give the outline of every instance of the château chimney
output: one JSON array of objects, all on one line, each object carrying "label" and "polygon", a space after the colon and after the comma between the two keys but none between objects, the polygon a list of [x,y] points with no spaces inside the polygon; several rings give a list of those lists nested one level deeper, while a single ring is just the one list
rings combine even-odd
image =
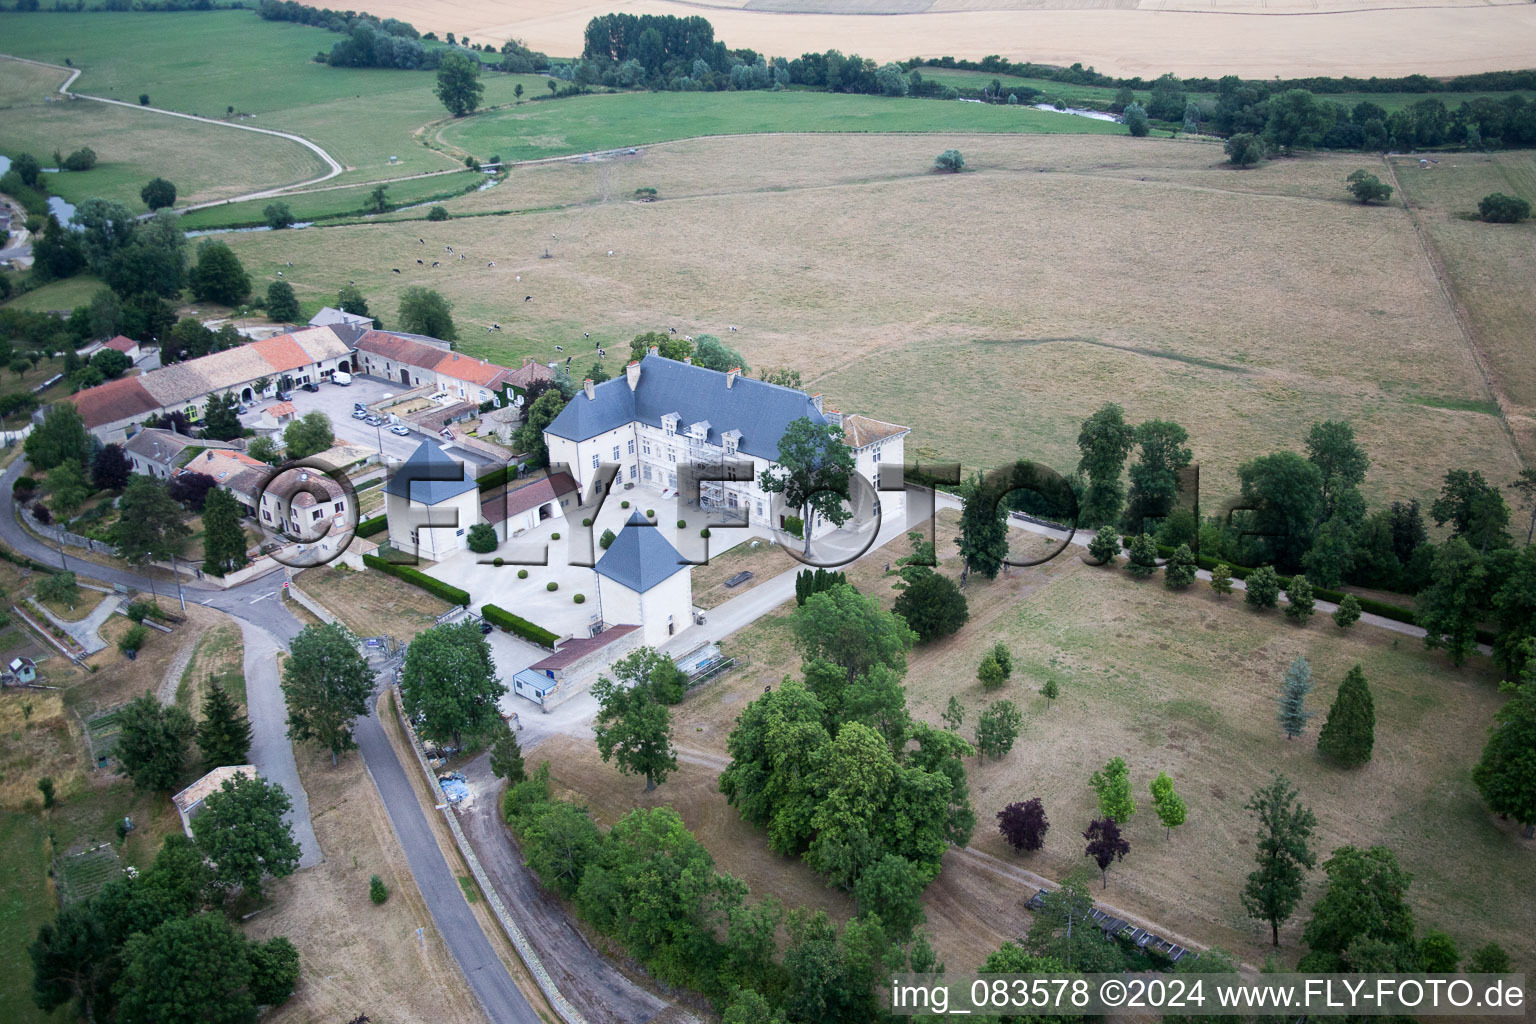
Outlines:
[{"label": "ch\u00e2teau chimney", "polygon": [[628,363],[625,371],[628,384],[632,392],[637,389],[641,371],[640,362],[637,360]]}]

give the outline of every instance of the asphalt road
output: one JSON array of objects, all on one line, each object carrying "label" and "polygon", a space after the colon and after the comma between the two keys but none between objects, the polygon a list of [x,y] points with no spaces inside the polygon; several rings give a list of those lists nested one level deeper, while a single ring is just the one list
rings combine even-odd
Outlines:
[{"label": "asphalt road", "polygon": [[[368,770],[379,792],[432,918],[489,1020],[495,1023],[542,1024],[539,1017],[514,983],[467,904],[454,873],[449,868],[400,763],[375,717],[358,720],[356,736]],[[279,735],[291,765],[293,752],[287,744],[284,708],[276,682],[274,650],[296,636],[301,626],[280,602],[283,573],[273,573],[225,591],[204,583],[185,584],[187,599],[224,611],[239,621],[247,640],[247,676],[253,732],[274,742]],[[14,503],[6,500],[0,516],[0,538],[13,550],[48,564],[58,564],[59,554],[25,532],[16,520]],[[70,568],[83,578],[147,591],[148,580],[137,574],[70,557]],[[296,834],[307,857],[313,849],[318,856],[303,789],[298,785],[296,765],[290,795],[294,796]],[[255,688],[251,687],[250,660],[254,651],[260,651],[272,668],[270,681],[258,676]],[[15,479],[22,474],[23,460],[18,459],[0,477],[1,493],[8,497]],[[282,782],[281,770],[262,769]]]}]

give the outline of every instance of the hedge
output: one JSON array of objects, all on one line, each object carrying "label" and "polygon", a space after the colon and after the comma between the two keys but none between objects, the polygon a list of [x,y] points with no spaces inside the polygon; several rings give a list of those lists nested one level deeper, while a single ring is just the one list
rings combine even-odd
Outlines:
[{"label": "hedge", "polygon": [[356,537],[369,537],[385,531],[387,527],[387,514],[380,515],[363,520],[358,523],[356,530]]},{"label": "hedge", "polygon": [[481,614],[484,619],[496,626],[546,648],[552,648],[558,639],[557,635],[533,623],[492,604],[485,604],[482,609]]},{"label": "hedge", "polygon": [[13,552],[8,548],[0,547],[0,558],[17,565],[31,569],[51,573],[57,571],[53,567]]},{"label": "hedge", "polygon": [[377,569],[422,589],[451,603],[466,606],[471,603],[470,596],[466,591],[431,577],[409,566],[397,565],[377,556],[364,554],[362,558],[365,566]]},{"label": "hedge", "polygon": [[508,482],[515,477],[517,469],[516,465],[509,464],[476,478],[476,483],[479,490],[484,491],[492,489]]}]

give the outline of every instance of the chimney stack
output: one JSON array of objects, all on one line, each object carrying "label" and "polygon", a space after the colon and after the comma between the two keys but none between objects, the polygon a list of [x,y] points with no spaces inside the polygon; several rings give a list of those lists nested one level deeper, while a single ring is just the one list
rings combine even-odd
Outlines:
[{"label": "chimney stack", "polygon": [[648,353],[651,355],[656,355],[660,352],[658,346],[648,346]]},{"label": "chimney stack", "polygon": [[821,393],[817,393],[810,396],[810,401],[818,413],[823,412],[823,397]]},{"label": "chimney stack", "polygon": [[741,368],[738,366],[727,371],[726,378],[726,385],[728,389],[732,388],[735,381],[741,373]]},{"label": "chimney stack", "polygon": [[691,355],[684,357],[683,362],[688,365],[692,365],[692,359]]},{"label": "chimney stack", "polygon": [[637,390],[641,369],[639,361],[632,361],[627,364],[625,371],[628,384],[632,392]]},{"label": "chimney stack", "polygon": [[595,399],[595,388],[593,380],[588,378],[583,381],[583,387],[586,397],[590,401]]}]

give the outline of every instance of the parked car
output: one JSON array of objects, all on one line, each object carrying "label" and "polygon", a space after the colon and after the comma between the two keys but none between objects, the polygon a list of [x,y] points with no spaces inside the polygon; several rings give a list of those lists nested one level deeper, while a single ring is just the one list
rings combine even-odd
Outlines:
[{"label": "parked car", "polygon": [[400,436],[408,436],[411,430],[402,424],[396,424],[390,428],[391,433]]},{"label": "parked car", "polygon": [[382,425],[384,421],[380,417],[373,415],[368,415],[365,419],[366,424],[377,427]]},{"label": "parked car", "polygon": [[366,415],[367,409],[367,403],[360,401],[356,401],[354,404],[354,411],[363,411]]},{"label": "parked car", "polygon": [[302,385],[302,390],[313,393],[317,393],[319,390],[318,385],[313,382],[307,382]]},{"label": "parked car", "polygon": [[493,631],[493,627],[491,623],[483,619],[478,621],[478,626],[481,633],[487,635]]},{"label": "parked car", "polygon": [[352,414],[352,418],[360,420],[365,420],[369,418],[367,411],[360,409],[355,409]]},{"label": "parked car", "polygon": [[291,399],[291,393],[280,389],[274,394],[277,401],[287,401]]}]

